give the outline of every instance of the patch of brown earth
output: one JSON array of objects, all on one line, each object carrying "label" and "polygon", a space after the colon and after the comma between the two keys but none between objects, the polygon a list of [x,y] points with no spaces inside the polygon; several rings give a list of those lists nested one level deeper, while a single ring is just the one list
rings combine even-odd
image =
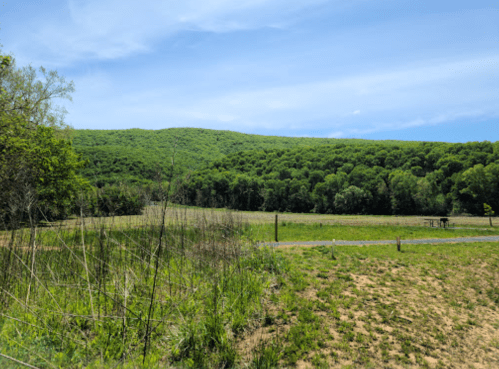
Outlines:
[{"label": "patch of brown earth", "polygon": [[[338,323],[329,312],[315,311],[324,321],[324,329],[328,330],[333,338],[321,352],[325,353],[329,367],[338,368],[350,365],[361,368],[368,364],[372,367],[406,368],[411,367],[499,368],[499,314],[495,305],[480,303],[483,294],[476,291],[490,287],[490,281],[499,280],[498,271],[492,271],[486,263],[470,266],[468,271],[474,273],[475,288],[467,287],[467,275],[460,270],[459,275],[446,272],[452,279],[442,280],[430,275],[422,274],[420,268],[412,267],[393,268],[388,262],[358,274],[349,273],[354,282],[344,284],[346,289],[341,292],[342,299],[354,298],[363,302],[346,309],[340,304],[338,308],[340,321],[355,322],[353,330],[356,337],[370,337],[366,342],[344,341],[344,336],[338,332]],[[308,301],[321,300],[317,295],[318,290],[313,283],[298,295]],[[305,359],[297,362],[295,367],[311,369],[314,352],[310,352]],[[269,340],[275,337],[275,332],[254,333],[244,344],[259,337]],[[285,331],[293,324],[294,319],[285,327],[278,328]],[[336,278],[334,274],[329,274],[328,282]],[[314,279],[317,272],[311,272]],[[385,282],[392,276],[396,278]]]}]

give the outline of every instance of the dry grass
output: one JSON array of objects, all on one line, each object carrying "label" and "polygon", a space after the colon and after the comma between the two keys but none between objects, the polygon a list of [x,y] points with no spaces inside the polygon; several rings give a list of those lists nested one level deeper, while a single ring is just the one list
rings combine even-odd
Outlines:
[{"label": "dry grass", "polygon": [[[424,219],[431,218],[440,218],[433,216],[385,216],[363,215],[343,215],[278,213],[279,221],[299,223],[315,223],[349,225],[354,226],[377,225],[424,226]],[[159,217],[160,209],[156,206],[149,206],[145,208],[143,215],[131,216],[124,216],[104,218],[104,222],[109,225],[118,226],[125,224],[143,224],[143,218],[147,219]],[[241,217],[244,222],[248,222],[252,224],[272,224],[275,220],[275,212],[264,212],[234,211]],[[210,209],[190,207],[182,207],[184,213],[189,223],[195,223],[200,216],[217,217],[221,217],[223,213],[227,211],[226,209]],[[467,216],[457,216],[455,217],[450,217],[450,223],[458,227],[464,227],[468,226],[477,227],[489,227],[489,217]],[[79,225],[79,220],[75,218],[63,221],[63,226],[75,226]],[[90,217],[85,219],[89,224],[101,222],[102,218],[94,218]],[[175,218],[177,213],[173,211],[166,216],[170,219]]]}]

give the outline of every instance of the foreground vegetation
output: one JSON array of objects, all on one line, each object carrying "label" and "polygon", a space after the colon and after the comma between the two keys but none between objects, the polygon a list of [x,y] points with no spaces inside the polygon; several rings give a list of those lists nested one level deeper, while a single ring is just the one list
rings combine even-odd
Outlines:
[{"label": "foreground vegetation", "polygon": [[[0,289],[0,367],[19,367],[13,359],[41,368],[64,367],[119,367],[250,368],[305,367],[325,368],[421,366],[431,368],[476,365],[493,368],[497,363],[499,322],[498,243],[485,243],[442,245],[403,245],[401,253],[392,245],[357,247],[336,246],[259,248],[254,243],[264,235],[273,236],[271,222],[250,222],[248,214],[170,206],[165,214],[165,229],[161,229],[162,207],[149,207],[143,216],[111,218],[82,218],[50,228],[22,229],[1,233],[0,238]],[[388,219],[379,217],[378,226],[308,222],[280,221],[280,240],[390,239],[397,235],[409,238],[483,235],[497,233],[487,229],[435,229],[412,226],[379,225]],[[299,217],[317,219],[318,214]]]},{"label": "foreground vegetation", "polygon": [[20,230],[3,234],[5,243],[0,248],[1,273],[0,283],[0,366],[4,368],[17,367],[15,360],[41,368],[62,367],[162,367],[170,365],[198,368],[203,367],[232,368],[242,360],[235,344],[243,332],[263,319],[262,302],[267,289],[284,270],[284,263],[272,250],[253,247],[241,237],[243,223],[228,212],[219,217],[207,214],[197,220],[197,227],[187,227],[182,211],[176,211],[172,221],[161,227],[161,211],[140,225],[113,227],[82,222],[76,228],[36,229],[36,233]]}]

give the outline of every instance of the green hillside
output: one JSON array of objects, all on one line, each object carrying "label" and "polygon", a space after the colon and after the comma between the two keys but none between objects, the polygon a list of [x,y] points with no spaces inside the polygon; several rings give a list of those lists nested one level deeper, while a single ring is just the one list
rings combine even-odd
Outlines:
[{"label": "green hillside", "polygon": [[161,130],[145,130],[139,129],[117,130],[75,130],[73,138],[74,149],[90,162],[82,173],[91,183],[100,187],[104,185],[124,181],[131,183],[145,183],[157,180],[158,173],[162,173],[163,179],[167,178],[167,174],[170,169],[174,143],[178,138],[175,158],[176,175],[185,173],[190,169],[196,169],[203,165],[232,153],[248,150],[284,149],[299,146],[308,146],[313,147],[328,144],[343,143],[348,144],[363,145],[379,142],[389,146],[397,145],[402,146],[414,146],[418,142],[390,141],[375,141],[356,139],[334,139],[320,138],[263,136],[227,131],[192,128],[172,128]]},{"label": "green hillside", "polygon": [[484,203],[491,205],[493,209],[499,210],[499,146],[486,141],[463,144],[437,143],[415,143],[403,145],[388,145],[384,143],[363,141],[313,147],[298,147],[287,149],[256,150],[231,154],[220,160],[216,160],[193,173],[184,189],[186,204],[210,207],[216,206],[247,210],[359,214],[439,214],[444,215],[453,212],[484,213]]},{"label": "green hillside", "polygon": [[499,142],[474,142],[465,144],[407,141],[379,141],[355,139],[300,138],[253,135],[227,131],[190,128],[173,128],[155,131],[137,129],[123,130],[76,130],[73,137],[74,149],[90,162],[81,173],[98,187],[121,182],[132,184],[148,184],[169,178],[175,143],[175,177],[192,172],[188,184],[184,185],[185,203],[192,205],[226,207],[244,210],[287,211],[296,212],[388,214],[448,214],[452,212],[465,212],[483,215],[483,203],[487,203],[495,209],[499,210]]}]

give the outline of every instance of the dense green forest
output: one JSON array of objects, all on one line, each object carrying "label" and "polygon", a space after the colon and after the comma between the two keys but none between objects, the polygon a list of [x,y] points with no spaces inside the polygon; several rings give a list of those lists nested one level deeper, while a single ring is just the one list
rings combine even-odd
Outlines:
[{"label": "dense green forest", "polygon": [[287,149],[275,149],[257,150],[235,153],[214,161],[193,173],[188,182],[183,186],[184,202],[190,205],[226,207],[243,210],[253,210],[350,214],[441,214],[459,213],[484,214],[484,203],[491,205],[493,209],[499,209],[499,143],[477,142],[461,144],[422,142],[414,142],[403,145],[367,142],[360,143],[352,142],[312,147],[298,147]]},{"label": "dense green forest", "polygon": [[[192,128],[170,128],[172,129],[154,130],[131,129],[127,130],[75,130],[73,136],[73,146],[75,150],[88,160],[88,164],[81,174],[97,187],[124,182],[131,184],[145,184],[169,178],[172,156],[175,149],[175,177],[184,174],[214,160],[221,159],[230,154],[248,150],[284,149],[299,146],[309,146],[313,147],[329,144],[340,143],[362,145],[373,143],[374,141],[355,139],[335,139],[319,138],[263,136],[227,131]],[[376,141],[388,146],[398,145],[403,146],[414,146],[416,142],[390,141]]]}]

